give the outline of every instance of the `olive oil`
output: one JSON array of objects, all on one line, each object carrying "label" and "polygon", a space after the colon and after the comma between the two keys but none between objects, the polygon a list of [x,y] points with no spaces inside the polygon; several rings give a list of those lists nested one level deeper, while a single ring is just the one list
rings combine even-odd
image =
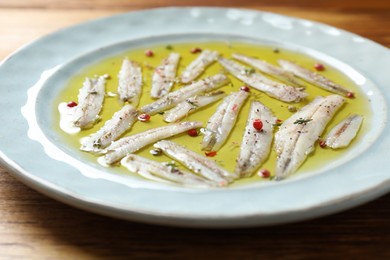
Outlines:
[{"label": "olive oil", "polygon": [[[108,74],[111,78],[107,79],[106,92],[116,93],[118,81],[117,75],[119,71],[124,57],[138,62],[142,65],[143,75],[143,90],[139,107],[154,101],[150,96],[151,82],[153,71],[170,52],[178,52],[181,56],[177,75],[180,75],[183,69],[200,54],[192,50],[195,48],[216,50],[226,58],[230,58],[232,53],[239,53],[259,58],[273,64],[277,64],[277,59],[285,59],[297,62],[301,66],[312,69],[318,63],[325,65],[325,70],[319,73],[355,92],[355,98],[346,98],[346,103],[329,124],[324,133],[326,133],[336,124],[351,113],[361,114],[364,118],[364,122],[358,136],[348,148],[338,150],[324,149],[317,144],[314,151],[299,169],[296,174],[320,169],[342,157],[346,150],[353,149],[354,144],[361,141],[369,124],[370,111],[368,99],[354,83],[344,74],[323,61],[315,59],[304,54],[281,48],[276,49],[272,46],[264,46],[247,43],[222,42],[173,43],[162,46],[149,46],[143,49],[133,49],[116,56],[108,58],[87,67],[72,77],[59,95],[55,103],[56,107],[61,102],[77,101],[78,91],[86,77]],[[292,110],[301,108],[318,96],[324,96],[332,94],[307,83],[306,91],[309,95],[305,101],[295,104],[288,104],[269,97],[265,94],[252,88],[250,90],[251,95],[241,110],[237,121],[227,141],[214,157],[209,157],[233,173],[238,155],[251,100],[257,99],[270,108],[278,119],[284,121],[293,114]],[[118,97],[108,95],[105,99],[101,115],[101,120],[92,128],[75,135],[68,135],[60,130],[58,125],[54,127],[60,132],[64,142],[76,150],[80,148],[80,139],[95,132],[120,109],[123,104]],[[124,135],[130,135],[168,124],[163,121],[163,115],[156,114],[147,122],[137,122]],[[181,134],[170,139],[192,150],[204,155],[204,152],[200,150],[201,135],[194,137],[187,134]],[[181,121],[199,120],[203,122],[205,127],[209,118],[213,114],[220,102],[216,102],[189,115]],[[137,152],[137,154],[160,162],[169,162],[173,160],[163,155],[155,156],[149,152],[154,148],[150,145]],[[273,148],[268,158],[259,169],[268,169],[271,173],[271,177],[275,170],[276,160],[276,153]],[[220,89],[228,94],[233,91],[238,91],[244,84],[229,74],[231,83]],[[216,61],[199,77],[202,78],[222,72],[222,68]],[[234,185],[265,180],[254,173],[253,177],[237,181]],[[112,167],[113,174],[133,174],[121,167]],[[80,151],[81,156],[87,160],[96,160],[96,156]],[[181,85],[176,83],[171,91],[177,90]],[[148,50],[152,51],[153,55],[144,52]]]}]

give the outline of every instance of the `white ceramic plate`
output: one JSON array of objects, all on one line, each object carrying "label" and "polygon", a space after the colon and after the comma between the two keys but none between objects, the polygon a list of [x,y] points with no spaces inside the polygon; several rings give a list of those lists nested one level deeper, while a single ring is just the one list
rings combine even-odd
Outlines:
[{"label": "white ceramic plate", "polygon": [[[277,224],[307,219],[345,210],[373,199],[390,191],[390,172],[387,166],[390,137],[387,109],[390,99],[390,73],[390,51],[386,48],[359,36],[325,25],[305,20],[256,11],[220,8],[164,8],[123,14],[78,25],[46,36],[17,51],[0,65],[1,100],[0,154],[3,164],[20,180],[37,190],[53,198],[83,209],[118,218],[170,225],[200,227],[234,227]],[[216,190],[193,190],[182,188],[163,188],[158,185],[150,185],[138,180],[116,177],[108,172],[97,172],[95,166],[81,160],[64,144],[60,142],[51,127],[53,123],[53,113],[44,108],[50,107],[51,97],[59,92],[60,83],[50,89],[48,82],[62,81],[70,78],[69,64],[82,67],[92,62],[87,54],[100,49],[99,59],[124,49],[124,41],[129,48],[145,43],[163,43],[168,36],[177,41],[192,39],[242,39],[277,44],[302,51],[329,61],[353,79],[370,99],[373,116],[370,120],[370,129],[361,143],[330,167],[304,177],[298,176],[282,182],[254,185]]]}]

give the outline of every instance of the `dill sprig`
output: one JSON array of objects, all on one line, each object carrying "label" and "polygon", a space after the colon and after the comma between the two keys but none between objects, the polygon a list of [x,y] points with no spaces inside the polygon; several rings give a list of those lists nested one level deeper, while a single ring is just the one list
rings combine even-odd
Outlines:
[{"label": "dill sprig", "polygon": [[311,121],[312,121],[312,119],[308,119],[301,118],[297,119],[294,123],[295,124],[305,124]]}]

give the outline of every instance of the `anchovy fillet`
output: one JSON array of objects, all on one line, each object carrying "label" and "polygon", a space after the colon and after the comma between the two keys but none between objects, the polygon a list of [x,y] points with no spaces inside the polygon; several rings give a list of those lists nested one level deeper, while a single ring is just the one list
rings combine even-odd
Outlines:
[{"label": "anchovy fillet", "polygon": [[[276,121],[276,119],[270,110],[259,101],[253,101],[251,104],[250,110],[240,149],[240,153],[237,162],[235,173],[241,177],[250,177],[256,169],[263,163],[270,153],[273,136],[273,125]],[[256,121],[261,121],[263,126],[261,130],[255,129],[253,123]]]},{"label": "anchovy fillet", "polygon": [[153,75],[152,79],[151,98],[160,98],[168,94],[173,85],[175,80],[177,67],[180,59],[180,54],[176,53],[170,53],[168,57],[162,61],[161,65],[156,68]]},{"label": "anchovy fillet", "polygon": [[359,130],[363,120],[362,116],[354,114],[349,116],[343,120],[332,129],[327,136],[325,142],[326,146],[333,148],[331,149],[336,149],[340,148],[347,147],[350,143],[356,136]]},{"label": "anchovy fillet", "polygon": [[211,151],[215,151],[219,150],[226,140],[234,125],[236,121],[239,112],[243,104],[249,95],[248,92],[243,91],[233,92],[233,93],[226,97],[218,107],[216,111],[210,118],[205,129],[204,133],[204,137],[201,146],[202,150]]},{"label": "anchovy fillet", "polygon": [[293,115],[282,124],[275,136],[275,145],[277,156],[276,179],[280,180],[297,170],[314,148],[314,144],[321,134],[330,120],[345,101],[341,96],[335,95],[324,97],[318,97]]},{"label": "anchovy fillet", "polygon": [[106,153],[103,158],[106,164],[112,164],[118,161],[128,154],[135,152],[144,147],[159,140],[173,136],[189,130],[194,128],[198,128],[202,126],[201,122],[194,121],[192,122],[184,122],[151,129],[140,133],[122,138],[114,142],[106,149]]},{"label": "anchovy fillet", "polygon": [[97,120],[103,104],[105,93],[105,86],[106,80],[104,76],[100,76],[96,78],[86,78],[81,89],[80,89],[78,97],[78,104],[73,115],[73,123],[76,127],[85,128],[89,127]]},{"label": "anchovy fillet", "polygon": [[352,91],[347,89],[342,86],[337,84],[329,79],[315,72],[309,70],[293,62],[285,60],[279,60],[278,63],[286,70],[291,72],[295,75],[316,86],[331,92],[345,96],[348,96]]},{"label": "anchovy fillet", "polygon": [[231,60],[220,57],[218,60],[220,64],[234,76],[245,83],[254,88],[265,93],[271,97],[280,100],[284,102],[299,102],[307,96],[307,95],[302,88],[297,88],[274,81],[239,64]]},{"label": "anchovy fillet", "polygon": [[181,82],[185,83],[189,83],[195,79],[211,64],[215,61],[216,61],[219,55],[218,51],[203,50],[201,54],[187,67],[185,69],[182,73],[180,77],[181,78]]},{"label": "anchovy fillet", "polygon": [[221,99],[221,98],[225,96],[225,92],[220,91],[212,93],[201,96],[197,96],[191,97],[180,103],[175,107],[170,110],[165,112],[164,115],[164,121],[169,122],[176,122],[180,120],[186,116],[190,113],[198,109],[208,105]]},{"label": "anchovy fillet", "polygon": [[95,133],[85,139],[82,143],[81,150],[86,151],[98,152],[102,150],[101,149],[106,147],[119,137],[128,129],[132,126],[137,119],[138,112],[132,105],[126,105],[113,115],[112,119],[107,121],[102,128]]},{"label": "anchovy fillet", "polygon": [[121,68],[118,74],[118,90],[119,98],[123,101],[131,103],[135,108],[138,104],[142,90],[142,72],[141,68],[139,64],[126,58],[122,62]]},{"label": "anchovy fillet", "polygon": [[160,163],[143,157],[132,154],[129,154],[121,160],[121,165],[122,165],[132,172],[136,173],[146,178],[151,180],[173,184],[181,184],[186,186],[197,187],[212,187],[217,185],[213,182],[196,175],[188,171],[184,170],[178,168],[173,165]]},{"label": "anchovy fillet", "polygon": [[179,103],[185,101],[186,99],[196,95],[200,93],[211,91],[220,87],[221,87],[229,82],[229,80],[226,75],[222,74],[218,74],[213,76],[203,79],[181,88],[176,91],[168,93],[167,95],[156,101],[150,104],[145,105],[140,109],[143,113],[147,113],[151,115],[158,113],[173,107]]},{"label": "anchovy fillet", "polygon": [[201,155],[171,141],[164,140],[156,143],[154,146],[163,150],[163,152],[172,158],[180,162],[188,168],[198,174],[216,183],[220,186],[226,186],[236,178],[236,176],[228,172],[217,164],[217,163],[211,160],[206,157]]},{"label": "anchovy fillet", "polygon": [[236,54],[232,54],[232,57],[257,69],[264,73],[265,73],[285,83],[285,84],[289,84],[293,86],[298,87],[304,88],[305,86],[299,79],[295,78],[294,74],[284,69],[277,66],[271,64],[265,61],[244,55],[235,53]]}]

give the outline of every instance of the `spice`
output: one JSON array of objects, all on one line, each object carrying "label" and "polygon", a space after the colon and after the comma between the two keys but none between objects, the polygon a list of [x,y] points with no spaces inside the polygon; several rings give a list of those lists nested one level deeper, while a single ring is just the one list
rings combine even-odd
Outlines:
[{"label": "spice", "polygon": [[253,121],[253,126],[256,130],[261,131],[263,127],[263,122],[259,119],[257,119]]},{"label": "spice", "polygon": [[166,48],[168,50],[173,50],[173,46],[171,45],[167,45]]},{"label": "spice", "polygon": [[319,146],[322,148],[326,148],[327,144],[326,146],[326,141],[321,139],[319,141]]},{"label": "spice", "polygon": [[146,50],[145,53],[146,56],[149,57],[153,57],[154,56],[154,52],[151,50]]},{"label": "spice", "polygon": [[77,103],[75,101],[71,101],[67,103],[67,107],[71,107],[69,108],[77,106]]},{"label": "spice", "polygon": [[209,157],[213,157],[217,155],[217,152],[215,151],[208,151],[210,152],[205,152],[205,155]]},{"label": "spice", "polygon": [[271,176],[271,174],[269,170],[265,169],[261,169],[258,173],[259,176],[263,178],[270,178]]},{"label": "spice", "polygon": [[306,119],[301,118],[297,119],[294,123],[295,124],[305,124],[313,120],[311,119]]},{"label": "spice", "polygon": [[250,92],[250,88],[248,86],[244,85],[245,86],[241,86],[240,89],[241,91]]},{"label": "spice", "polygon": [[274,128],[276,126],[281,126],[282,124],[282,120],[280,119],[276,119],[275,123],[273,124]]},{"label": "spice", "polygon": [[189,136],[194,137],[198,136],[199,134],[197,129],[189,129],[191,130],[187,130],[189,131],[187,132]]},{"label": "spice", "polygon": [[193,48],[189,51],[193,54],[194,54],[202,52],[202,49],[197,47],[195,48]]},{"label": "spice", "polygon": [[141,114],[138,116],[138,120],[142,122],[145,122],[150,121],[151,116],[149,114],[143,113],[145,114]]},{"label": "spice", "polygon": [[353,92],[349,92],[345,95],[349,98],[354,98],[355,96]]},{"label": "spice", "polygon": [[325,66],[324,65],[320,63],[316,63],[314,66],[315,70],[320,71],[324,71],[325,70]]}]

